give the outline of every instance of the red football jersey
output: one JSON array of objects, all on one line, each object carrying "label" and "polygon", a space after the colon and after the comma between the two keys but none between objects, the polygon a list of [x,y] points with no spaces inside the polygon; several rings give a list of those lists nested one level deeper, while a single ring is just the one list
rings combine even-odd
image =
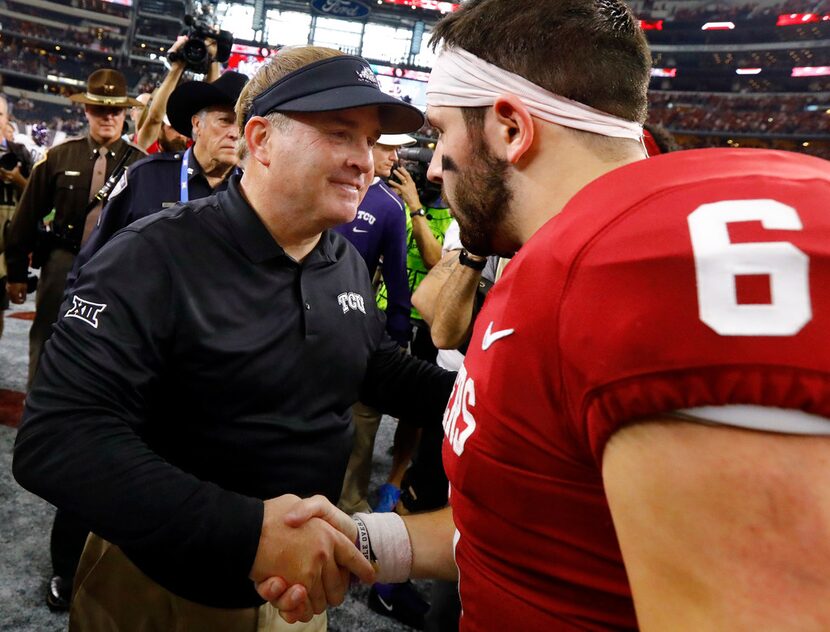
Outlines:
[{"label": "red football jersey", "polygon": [[630,590],[601,481],[602,452],[610,436],[627,420],[698,406],[744,404],[795,409],[830,419],[830,162],[791,153],[756,150],[698,150],[664,155],[623,167],[591,183],[526,243],[489,294],[477,319],[468,352],[445,415],[444,457],[457,531],[456,560],[459,567],[463,630],[600,630],[637,628]]}]

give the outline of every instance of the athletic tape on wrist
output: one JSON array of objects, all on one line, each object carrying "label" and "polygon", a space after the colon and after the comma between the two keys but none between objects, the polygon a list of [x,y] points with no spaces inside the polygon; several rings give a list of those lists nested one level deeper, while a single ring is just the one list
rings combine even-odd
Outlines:
[{"label": "athletic tape on wrist", "polygon": [[[392,511],[388,513],[360,513],[352,516],[358,528],[358,547],[363,555],[375,566],[377,572],[376,581],[383,583],[399,583],[407,580],[411,574],[412,564],[412,548],[409,534],[402,517]],[[363,539],[364,532],[366,537],[365,549]]]}]

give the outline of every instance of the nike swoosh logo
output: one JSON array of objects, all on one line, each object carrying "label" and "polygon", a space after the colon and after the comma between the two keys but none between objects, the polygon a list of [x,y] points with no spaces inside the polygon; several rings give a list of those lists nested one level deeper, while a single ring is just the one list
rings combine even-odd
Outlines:
[{"label": "nike swoosh logo", "polygon": [[355,227],[353,228],[353,232],[358,233],[368,233],[368,231],[366,230],[362,230]]},{"label": "nike swoosh logo", "polygon": [[491,321],[486,330],[482,340],[482,350],[486,351],[493,343],[514,333],[515,329],[506,329],[493,332],[494,321]]},{"label": "nike swoosh logo", "polygon": [[383,598],[382,598],[379,593],[377,596],[379,601],[384,608],[389,612],[393,612],[393,605],[387,604]]}]

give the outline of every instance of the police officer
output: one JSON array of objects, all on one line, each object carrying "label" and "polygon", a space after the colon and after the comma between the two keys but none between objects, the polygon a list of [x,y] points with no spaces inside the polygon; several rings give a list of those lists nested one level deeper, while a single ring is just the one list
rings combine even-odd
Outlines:
[{"label": "police officer", "polygon": [[[29,256],[35,251],[36,243],[44,247],[35,318],[30,331],[29,386],[34,376],[42,349],[51,332],[51,326],[56,320],[66,277],[79,250],[90,200],[104,184],[117,164],[129,151],[128,162],[136,161],[144,152],[120,138],[127,108],[141,103],[127,96],[126,80],[120,72],[112,69],[101,69],[88,76],[86,92],[70,96],[71,101],[83,104],[90,129],[85,136],[69,140],[49,150],[45,159],[37,164],[18,204],[10,229],[5,254],[8,271],[8,293],[11,301],[19,305],[26,300]],[[48,235],[39,234],[38,224],[51,217]]]},{"label": "police officer", "polygon": [[176,131],[194,140],[193,144],[186,152],[153,154],[134,164],[116,186],[101,216],[99,224],[81,250],[67,281],[67,289],[73,285],[79,270],[116,232],[138,219],[181,202],[203,198],[226,188],[228,178],[238,161],[236,147],[238,132],[233,108],[247,80],[245,75],[231,71],[224,74],[212,83],[190,82],[182,84],[171,94],[167,107],[167,118]]}]

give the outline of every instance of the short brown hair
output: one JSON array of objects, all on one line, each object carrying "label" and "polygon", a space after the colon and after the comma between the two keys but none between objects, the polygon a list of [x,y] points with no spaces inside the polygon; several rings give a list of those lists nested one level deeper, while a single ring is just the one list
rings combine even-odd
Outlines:
[{"label": "short brown hair", "polygon": [[459,10],[440,21],[433,30],[432,43],[462,48],[482,59],[520,76],[554,93],[627,120],[641,123],[646,119],[648,85],[650,77],[651,57],[647,42],[636,19],[622,0],[536,0],[524,3],[517,9],[515,0],[467,0]]},{"label": "short brown hair", "polygon": [[[341,51],[325,47],[311,46],[287,47],[282,49],[261,66],[243,89],[238,99],[235,107],[236,121],[239,132],[239,141],[238,152],[241,160],[247,155],[247,145],[245,140],[244,131],[247,115],[251,108],[254,99],[272,85],[288,74],[314,62],[333,57],[345,55]],[[273,112],[266,117],[277,125],[281,115]]]}]

